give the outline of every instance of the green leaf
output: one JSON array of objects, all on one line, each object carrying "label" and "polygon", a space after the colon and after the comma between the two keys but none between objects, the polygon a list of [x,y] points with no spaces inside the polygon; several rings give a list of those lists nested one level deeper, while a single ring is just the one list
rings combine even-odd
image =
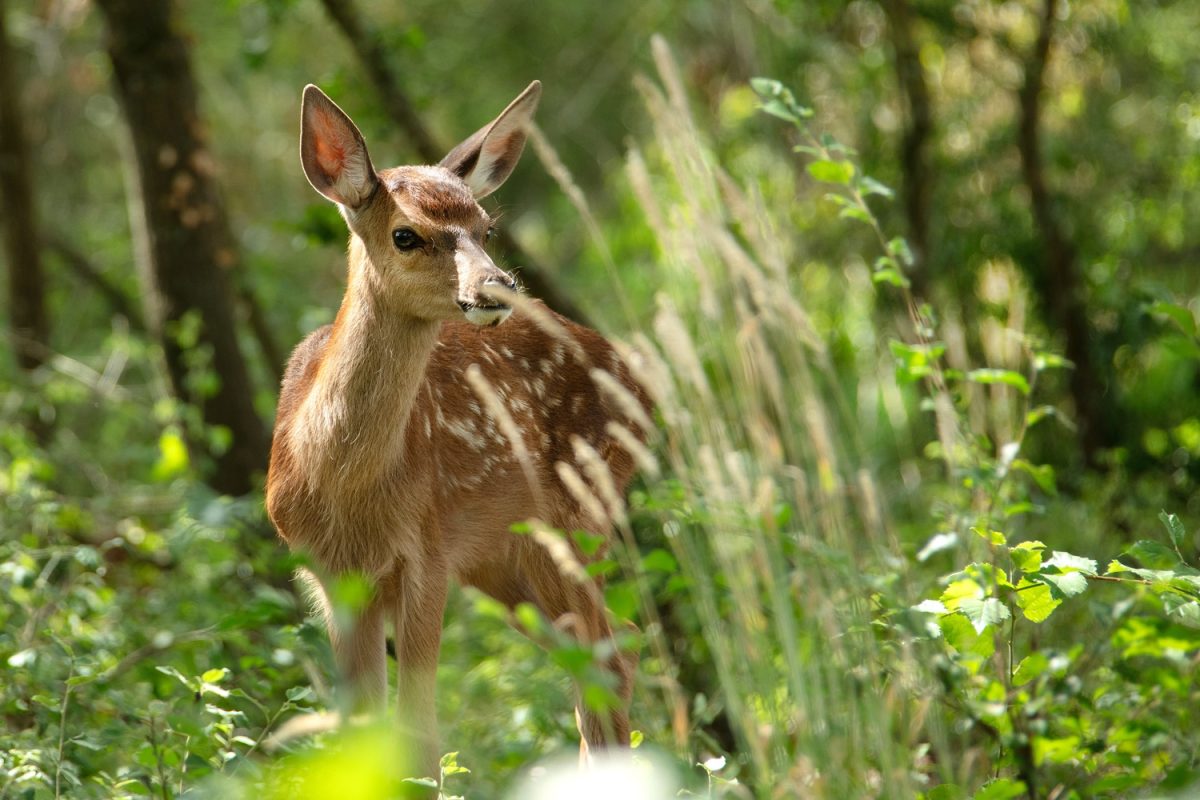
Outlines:
[{"label": "green leaf", "polygon": [[936,533],[930,538],[916,555],[917,560],[923,563],[935,554],[954,548],[958,544],[959,540],[958,534],[952,531]]},{"label": "green leaf", "polygon": [[1156,570],[1167,570],[1172,569],[1179,565],[1180,561],[1177,553],[1159,542],[1150,540],[1139,540],[1122,554],[1134,558],[1144,566]]},{"label": "green leaf", "polygon": [[1022,541],[1010,549],[1010,556],[1015,566],[1023,572],[1035,572],[1042,566],[1042,551],[1046,548],[1043,542],[1035,541]]},{"label": "green leaf", "polygon": [[1016,598],[1017,604],[1025,618],[1032,622],[1037,623],[1045,621],[1061,603],[1061,599],[1055,597],[1049,586],[1043,583],[1036,583],[1022,578],[1017,587]]},{"label": "green leaf", "polygon": [[1162,510],[1159,515],[1159,518],[1167,529],[1172,543],[1177,550],[1185,544],[1187,537],[1186,528],[1176,515]]},{"label": "green leaf", "polygon": [[911,288],[910,280],[894,269],[883,269],[872,273],[872,281],[876,284],[887,284],[902,288]]},{"label": "green leaf", "polygon": [[1049,659],[1042,652],[1034,652],[1022,659],[1013,674],[1013,684],[1017,686],[1025,685],[1043,673],[1049,667]]},{"label": "green leaf", "polygon": [[443,776],[447,776],[459,774],[469,773],[470,769],[460,766],[457,762],[458,751],[454,751],[443,755],[440,760],[440,768]]},{"label": "green leaf", "polygon": [[963,615],[955,613],[943,616],[938,619],[938,625],[947,644],[960,653],[977,655],[982,658],[989,658],[994,652],[995,644],[993,635],[981,636],[974,628],[969,620]]},{"label": "green leaf", "polygon": [[1057,495],[1056,479],[1053,467],[1049,464],[1035,465],[1024,459],[1015,459],[1011,465],[1013,469],[1022,471],[1030,475],[1042,490],[1047,494],[1053,496]]},{"label": "green leaf", "polygon": [[973,800],[1012,800],[1023,796],[1026,792],[1026,785],[1022,781],[1006,778],[1002,778],[990,782],[974,795]]},{"label": "green leaf", "polygon": [[403,783],[434,789],[438,789],[438,782],[431,778],[424,777],[420,778],[403,778],[401,782]]},{"label": "green leaf", "polygon": [[1079,736],[1069,736],[1060,738],[1054,738],[1034,737],[1033,743],[1034,759],[1037,764],[1049,763],[1056,764],[1065,764],[1086,757],[1086,753],[1081,750],[1081,741]]},{"label": "green leaf", "polygon": [[1067,598],[1075,596],[1086,590],[1087,580],[1082,572],[1071,572],[1063,574],[1037,573],[1030,576],[1033,580],[1049,585],[1052,590],[1062,597]]},{"label": "green leaf", "polygon": [[990,544],[996,546],[1002,546],[1006,545],[1007,541],[1005,536],[1002,532],[994,530],[983,530],[973,526],[970,530],[978,536],[986,541]]},{"label": "green leaf", "polygon": [[1190,310],[1183,306],[1165,302],[1156,302],[1146,307],[1150,313],[1164,316],[1172,320],[1186,334],[1193,337],[1198,335],[1197,321]]},{"label": "green leaf", "polygon": [[1096,575],[1098,568],[1097,562],[1093,559],[1078,556],[1061,551],[1053,551],[1050,559],[1044,562],[1043,568],[1056,567],[1062,572],[1082,572],[1088,575]]},{"label": "green leaf", "polygon": [[1009,619],[1011,615],[1007,606],[997,598],[990,597],[985,599],[965,598],[959,600],[957,610],[969,620],[976,632],[981,634],[989,625],[997,625]]},{"label": "green leaf", "polygon": [[887,247],[888,254],[898,259],[902,265],[910,267],[915,263],[915,258],[909,245],[906,239],[902,237],[896,237],[888,242]]},{"label": "green leaf", "polygon": [[647,571],[655,571],[672,574],[678,571],[678,564],[676,560],[670,553],[665,550],[660,548],[656,548],[642,558],[642,567]]},{"label": "green leaf", "polygon": [[201,680],[206,683],[218,683],[222,680],[229,674],[229,670],[226,668],[215,668],[206,671],[201,676]]},{"label": "green leaf", "polygon": [[890,340],[889,346],[897,364],[897,376],[902,382],[909,383],[914,382],[934,373],[938,359],[945,353],[945,346],[939,342],[917,345],[911,345],[895,340]]},{"label": "green leaf", "polygon": [[160,434],[159,443],[160,457],[151,472],[151,478],[158,482],[166,482],[185,473],[188,469],[189,461],[187,448],[182,437],[178,431],[173,428],[168,428]]},{"label": "green leaf", "polygon": [[854,175],[854,165],[847,161],[832,161],[823,159],[808,163],[806,171],[814,178],[819,181],[841,185],[849,185]]},{"label": "green leaf", "polygon": [[314,696],[314,692],[310,686],[296,686],[289,688],[286,692],[286,696],[287,700],[293,703],[298,703],[309,699]]},{"label": "green leaf", "polygon": [[894,196],[893,190],[888,186],[869,176],[863,176],[859,184],[860,191],[865,195],[870,195],[875,194],[890,198]]},{"label": "green leaf", "polygon": [[630,749],[636,749],[644,742],[644,735],[642,731],[634,729],[630,733]]},{"label": "green leaf", "polygon": [[1074,363],[1059,354],[1048,352],[1037,352],[1034,357],[1034,369],[1039,372],[1044,370],[1061,368],[1066,369],[1074,369]]},{"label": "green leaf", "polygon": [[1014,387],[1024,395],[1029,395],[1030,387],[1027,380],[1021,373],[1011,370],[984,368],[969,371],[966,376],[967,380],[982,384],[1002,384]]},{"label": "green leaf", "polygon": [[966,599],[981,600],[984,596],[984,589],[973,579],[962,579],[951,582],[942,593],[939,599],[951,611],[957,610],[961,602]]},{"label": "green leaf", "polygon": [[579,548],[584,557],[589,558],[597,553],[606,540],[605,536],[582,530],[577,530],[570,533],[573,539]]}]

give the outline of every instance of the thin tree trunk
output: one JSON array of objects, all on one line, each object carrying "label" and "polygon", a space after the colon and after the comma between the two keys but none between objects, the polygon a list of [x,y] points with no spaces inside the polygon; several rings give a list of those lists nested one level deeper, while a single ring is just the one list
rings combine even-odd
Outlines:
[{"label": "thin tree trunk", "polygon": [[[320,0],[326,12],[342,32],[358,57],[384,105],[385,110],[410,140],[418,156],[428,164],[437,164],[449,149],[440,146],[417,114],[411,101],[401,86],[389,61],[385,45],[377,34],[365,26],[354,0]],[[506,230],[501,227],[496,238],[497,245],[509,261],[521,266],[520,279],[532,295],[539,298],[556,311],[581,324],[589,324],[586,315],[559,287]]]},{"label": "thin tree trunk", "polygon": [[929,165],[928,149],[933,127],[930,96],[913,31],[913,15],[908,0],[883,0],[882,4],[888,19],[891,32],[898,83],[905,100],[908,117],[901,144],[901,164],[903,175],[901,191],[909,234],[909,240],[915,259],[910,275],[917,296],[927,297],[930,283],[930,206],[933,177]]},{"label": "thin tree trunk", "polygon": [[[227,448],[211,447],[209,437],[192,437],[192,451],[210,453],[216,467],[205,479],[215,490],[242,495],[255,485],[255,473],[266,467],[267,443],[264,426],[254,409],[247,367],[238,343],[228,272],[238,267],[238,255],[213,174],[212,156],[206,145],[187,45],[174,26],[171,0],[95,0],[107,21],[109,55],[113,64],[115,83],[129,125],[146,232],[150,282],[147,291],[156,294],[149,323],[162,343],[173,391],[182,401],[199,406],[205,425],[227,429],[231,437]],[[202,388],[194,373],[196,352],[208,351],[208,366],[219,380],[215,387]],[[180,342],[181,325],[188,316],[199,320],[195,343]]]},{"label": "thin tree trunk", "polygon": [[1018,146],[1024,179],[1029,190],[1034,224],[1044,252],[1042,267],[1035,275],[1035,284],[1051,316],[1065,336],[1065,355],[1075,364],[1070,376],[1070,389],[1075,406],[1081,444],[1086,461],[1094,466],[1098,450],[1112,443],[1111,428],[1104,398],[1107,383],[1093,354],[1086,307],[1086,290],[1079,266],[1076,249],[1057,217],[1052,197],[1046,183],[1041,153],[1041,100],[1047,63],[1052,43],[1054,22],[1059,8],[1058,0],[1044,0],[1038,36],[1025,68],[1025,80],[1019,91],[1020,116],[1018,134]]},{"label": "thin tree trunk", "polygon": [[31,171],[31,152],[25,134],[19,101],[21,83],[17,76],[14,55],[7,35],[5,2],[0,0],[0,213],[0,225],[3,229],[5,254],[8,267],[9,311],[13,347],[18,365],[24,370],[33,370],[42,364],[48,351],[49,323],[46,307],[43,268],[38,237],[38,223]]}]

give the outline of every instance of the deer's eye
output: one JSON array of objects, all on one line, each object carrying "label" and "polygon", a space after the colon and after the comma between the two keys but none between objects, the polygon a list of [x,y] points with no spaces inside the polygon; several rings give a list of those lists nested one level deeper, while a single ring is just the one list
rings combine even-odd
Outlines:
[{"label": "deer's eye", "polygon": [[487,230],[485,236],[485,241],[491,241],[494,237],[496,233],[496,230],[495,226],[490,226]]},{"label": "deer's eye", "polygon": [[409,228],[400,228],[393,231],[392,235],[394,244],[397,249],[401,251],[410,251],[419,247],[423,244],[423,240],[416,232]]}]

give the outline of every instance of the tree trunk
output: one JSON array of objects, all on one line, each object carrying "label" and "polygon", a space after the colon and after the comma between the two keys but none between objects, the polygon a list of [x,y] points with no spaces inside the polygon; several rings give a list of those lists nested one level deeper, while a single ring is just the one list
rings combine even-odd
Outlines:
[{"label": "tree trunk", "polygon": [[18,99],[21,83],[17,76],[14,55],[8,37],[5,2],[0,0],[0,212],[0,225],[3,229],[5,254],[8,267],[9,310],[13,348],[18,365],[24,370],[33,370],[42,364],[48,351],[49,324],[46,309],[43,270],[38,233],[38,222],[32,183],[30,147],[26,138]]},{"label": "tree trunk", "polygon": [[910,275],[915,295],[929,298],[930,270],[930,210],[932,179],[928,161],[928,146],[932,131],[932,120],[930,96],[913,33],[912,10],[907,0],[883,0],[882,4],[889,22],[899,87],[905,99],[908,115],[901,145],[901,165],[903,174],[901,190],[910,243],[915,259]]},{"label": "tree trunk", "polygon": [[1044,252],[1042,270],[1035,271],[1034,282],[1048,311],[1065,338],[1065,356],[1075,364],[1070,376],[1070,390],[1075,406],[1082,450],[1088,463],[1094,465],[1099,450],[1112,444],[1110,417],[1104,399],[1107,383],[1093,354],[1086,307],[1086,289],[1078,263],[1077,252],[1057,217],[1052,198],[1046,183],[1041,155],[1041,98],[1059,0],[1044,0],[1038,37],[1025,68],[1025,80],[1019,91],[1020,116],[1018,134],[1018,146],[1024,178],[1029,190],[1034,224]]},{"label": "tree trunk", "polygon": [[[320,0],[325,11],[342,32],[358,57],[384,105],[385,111],[410,140],[418,156],[428,164],[437,164],[449,150],[440,146],[419,117],[389,63],[386,49],[380,38],[363,24],[361,15],[353,0]],[[520,280],[531,293],[559,313],[581,324],[589,324],[586,315],[530,257],[513,237],[501,227],[496,238],[497,247],[511,260],[521,267]]]},{"label": "tree trunk", "polygon": [[[181,401],[198,406],[206,426],[225,428],[231,436],[227,448],[210,446],[210,437],[190,436],[193,452],[209,452],[216,466],[205,478],[216,491],[243,494],[256,484],[255,474],[267,465],[266,429],[254,410],[247,367],[237,340],[229,272],[238,267],[238,254],[215,181],[212,155],[207,148],[198,109],[197,93],[187,46],[173,24],[173,4],[168,0],[95,0],[107,21],[109,50],[118,93],[129,125],[144,218],[150,285],[146,290],[155,295],[148,321],[161,341],[174,393]],[[196,352],[208,352],[207,366],[219,380],[214,388],[196,374]],[[195,341],[180,341],[185,317],[194,317],[199,323]]]}]

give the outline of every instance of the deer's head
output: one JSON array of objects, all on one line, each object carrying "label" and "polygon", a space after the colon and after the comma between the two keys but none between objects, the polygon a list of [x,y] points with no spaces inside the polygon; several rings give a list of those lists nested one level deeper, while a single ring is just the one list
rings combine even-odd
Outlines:
[{"label": "deer's head", "polygon": [[351,119],[317,87],[310,85],[303,90],[301,158],[306,177],[316,190],[338,205],[352,232],[351,248],[361,247],[366,257],[358,260],[363,274],[351,276],[351,280],[362,280],[392,309],[426,319],[465,318],[478,325],[495,325],[507,318],[512,308],[489,293],[489,287],[512,291],[516,285],[512,275],[497,267],[484,249],[492,230],[492,219],[477,201],[495,191],[511,174],[523,150],[527,131],[540,95],[540,83],[535,81],[491,122],[453,149],[437,166],[403,166],[375,172],[362,135]]}]

